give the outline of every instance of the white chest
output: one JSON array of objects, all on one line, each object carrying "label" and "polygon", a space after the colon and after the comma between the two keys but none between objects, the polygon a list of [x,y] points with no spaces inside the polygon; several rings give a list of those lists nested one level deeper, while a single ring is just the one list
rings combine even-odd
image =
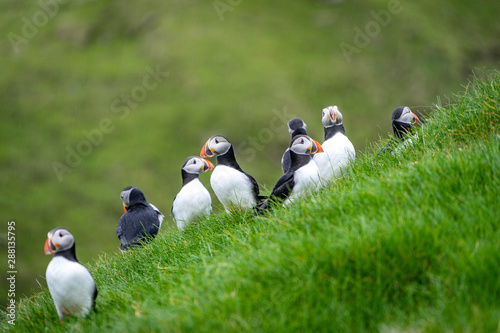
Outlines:
[{"label": "white chest", "polygon": [[211,187],[219,200],[227,210],[232,206],[242,209],[249,209],[256,205],[256,201],[253,192],[253,186],[251,180],[243,173],[233,168],[223,165],[218,165],[213,172],[210,179]]},{"label": "white chest", "polygon": [[340,132],[333,137],[323,143],[322,145],[324,152],[322,153],[315,154],[313,159],[317,165],[322,179],[327,181],[342,176],[342,169],[346,167],[354,161],[355,157],[355,151],[354,147],[348,138]]},{"label": "white chest", "polygon": [[198,179],[194,179],[183,187],[176,197],[173,204],[172,211],[175,220],[179,229],[185,229],[186,224],[197,219],[201,216],[207,216],[211,213],[212,203],[210,195],[208,191]]},{"label": "white chest", "polygon": [[76,262],[70,261],[62,257],[54,257],[49,264],[46,271],[46,278],[48,287],[57,309],[59,316],[68,315],[87,315],[90,311],[93,301],[93,296],[95,288],[95,283],[91,274],[84,266]]},{"label": "white chest", "polygon": [[292,202],[297,198],[305,195],[318,189],[320,184],[320,179],[319,170],[315,162],[311,160],[308,164],[302,167],[295,171],[294,178],[294,186],[291,195],[286,199],[284,205]]}]

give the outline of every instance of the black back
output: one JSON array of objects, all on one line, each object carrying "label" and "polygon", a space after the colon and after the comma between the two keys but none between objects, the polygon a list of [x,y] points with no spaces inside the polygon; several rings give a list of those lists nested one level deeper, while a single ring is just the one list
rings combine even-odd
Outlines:
[{"label": "black back", "polygon": [[137,191],[133,190],[130,195],[130,203],[126,213],[123,214],[120,219],[116,229],[116,233],[121,243],[120,249],[126,250],[130,247],[142,242],[146,242],[150,237],[154,238],[157,234],[160,226],[157,212],[149,205],[141,191]]}]

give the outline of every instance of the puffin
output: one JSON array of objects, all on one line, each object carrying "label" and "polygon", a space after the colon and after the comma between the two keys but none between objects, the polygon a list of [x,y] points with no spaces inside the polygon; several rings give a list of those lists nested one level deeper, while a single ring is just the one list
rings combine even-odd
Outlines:
[{"label": "puffin", "polygon": [[215,194],[224,207],[229,214],[233,208],[244,210],[252,209],[266,197],[259,196],[259,187],[255,179],[250,175],[242,170],[236,160],[232,144],[224,137],[220,135],[215,135],[208,139],[201,149],[200,156],[207,158],[216,156],[217,164],[212,173],[210,180],[211,186]]},{"label": "puffin", "polygon": [[148,241],[151,237],[154,238],[157,234],[161,226],[164,216],[153,204],[148,203],[142,191],[135,187],[131,186],[127,186],[121,192],[120,197],[123,203],[124,212],[119,221],[116,229],[116,233],[121,243],[120,250],[127,250],[131,247]]},{"label": "puffin", "polygon": [[342,170],[353,162],[355,158],[355,150],[353,145],[346,135],[343,123],[343,118],[337,106],[330,106],[322,109],[322,121],[324,128],[324,141],[322,145],[325,154],[320,154],[314,155],[313,159],[319,168],[321,180],[325,183],[341,176],[342,174]]},{"label": "puffin", "polygon": [[98,291],[93,277],[86,267],[81,264],[76,258],[74,237],[68,229],[58,227],[48,232],[47,239],[45,243],[44,250],[46,255],[54,254],[52,259],[47,267],[46,274],[46,279],[49,291],[56,307],[57,313],[62,323],[66,317],[71,315],[84,316],[88,315],[92,310],[95,311],[95,302]]},{"label": "puffin", "polygon": [[[409,145],[413,145],[412,139],[405,136],[412,133],[413,126],[419,123],[420,121],[416,114],[412,112],[410,108],[406,106],[401,106],[394,109],[391,118],[391,120],[394,136],[384,148],[380,151],[378,155],[385,153],[386,151],[390,151],[392,155],[397,154],[407,146]],[[417,136],[413,138],[419,138]]]},{"label": "puffin", "polygon": [[[301,134],[307,135],[307,126],[303,121],[302,119],[297,117],[292,119],[288,122],[288,129],[290,136],[292,140],[296,135]],[[291,165],[291,161],[290,157],[289,148],[287,148],[282,157],[281,163],[281,167],[284,175],[287,172]],[[312,154],[311,157],[312,159]]]},{"label": "puffin", "polygon": [[174,199],[171,212],[179,230],[183,230],[189,222],[193,221],[200,217],[206,217],[211,214],[212,206],[211,195],[201,182],[199,178],[200,173],[215,169],[212,163],[197,156],[191,156],[186,158],[181,168],[182,180],[183,181],[181,189]]},{"label": "puffin", "polygon": [[298,198],[307,194],[320,188],[320,179],[319,170],[315,162],[311,159],[311,155],[319,153],[323,153],[324,149],[319,143],[308,136],[303,134],[299,134],[294,137],[289,148],[291,163],[290,167],[286,173],[277,181],[268,200],[265,200],[258,208],[254,216],[259,214],[269,208],[269,204],[271,200],[284,200],[284,205],[288,205]]}]

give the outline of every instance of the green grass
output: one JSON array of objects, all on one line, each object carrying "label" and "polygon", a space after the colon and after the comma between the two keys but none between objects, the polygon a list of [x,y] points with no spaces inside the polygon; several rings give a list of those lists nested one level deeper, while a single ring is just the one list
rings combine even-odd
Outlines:
[{"label": "green grass", "polygon": [[[355,28],[363,29],[374,19],[371,13],[387,9],[389,1],[261,0],[243,1],[220,20],[211,1],[138,1],[90,0],[70,1],[16,53],[7,38],[9,32],[21,34],[24,16],[29,20],[41,9],[38,1],[4,0],[0,2],[0,51],[2,62],[0,81],[1,118],[0,125],[0,188],[5,191],[0,202],[1,222],[16,221],[17,298],[36,292],[48,261],[42,251],[46,233],[55,227],[65,226],[77,236],[81,262],[93,261],[104,252],[114,256],[119,244],[114,231],[122,212],[119,192],[127,185],[135,185],[166,215],[164,233],[175,227],[170,212],[172,201],[181,186],[180,167],[187,156],[198,154],[203,143],[212,135],[221,134],[233,141],[239,164],[264,187],[271,188],[281,173],[279,160],[290,141],[285,122],[296,115],[303,118],[313,139],[322,142],[321,108],[337,104],[344,116],[345,128],[358,153],[390,131],[390,114],[395,107],[406,104],[421,116],[439,95],[444,99],[465,84],[472,71],[498,67],[500,44],[500,2],[488,0],[451,0],[445,6],[432,0],[401,1],[402,8],[369,44],[347,62],[338,46],[343,42],[354,44]],[[115,126],[80,164],[59,181],[52,167],[53,162],[64,163],[67,147],[73,148],[86,139],[82,132],[95,129],[103,118],[109,118]],[[158,65],[170,75],[123,119],[112,109],[113,101],[142,84],[148,66],[154,68]],[[0,251],[7,252],[5,224],[0,230]],[[209,187],[209,174],[203,174],[200,179]],[[6,295],[5,284],[0,284],[0,295]],[[221,210],[213,195],[214,210]],[[285,115],[277,119],[274,110]]]},{"label": "green grass", "polygon": [[98,312],[85,319],[72,318],[63,325],[59,323],[54,306],[46,289],[21,302],[14,331],[87,332],[212,331],[347,332],[351,331],[494,332],[498,330],[500,310],[500,211],[498,200],[500,193],[500,72],[495,71],[484,81],[475,79],[446,106],[436,105],[435,111],[418,130],[419,138],[415,146],[396,157],[388,154],[376,159],[377,144],[358,159],[349,174],[318,194],[285,208],[278,208],[268,216],[251,218],[247,215],[215,215],[208,220],[191,226],[183,233],[172,230],[163,233],[146,247],[122,254],[104,255],[89,265],[99,289]]}]

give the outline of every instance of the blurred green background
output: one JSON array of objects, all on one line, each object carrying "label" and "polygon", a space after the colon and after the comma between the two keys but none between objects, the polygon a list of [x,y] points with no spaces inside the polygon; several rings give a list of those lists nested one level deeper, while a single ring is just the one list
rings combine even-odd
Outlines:
[{"label": "blurred green background", "polygon": [[[7,221],[16,221],[17,297],[37,289],[37,281],[43,285],[46,266],[51,258],[42,254],[47,232],[58,225],[70,229],[76,237],[78,258],[85,264],[103,253],[117,253],[119,244],[114,231],[123,209],[118,195],[127,184],[137,186],[167,217],[162,232],[175,227],[170,214],[172,200],[181,187],[180,167],[187,156],[197,154],[210,135],[222,134],[234,143],[239,164],[269,190],[281,174],[280,157],[290,141],[285,122],[294,115],[304,118],[311,136],[322,142],[321,109],[329,105],[338,105],[343,114],[346,131],[359,153],[390,131],[390,115],[396,106],[407,105],[420,114],[440,96],[445,97],[463,88],[473,71],[498,67],[500,56],[500,2],[455,0],[444,3],[433,1],[336,1],[302,0],[138,1],[39,1],[4,0],[0,4],[0,102],[1,224],[1,251],[6,254]],[[3,277],[0,293],[6,299],[7,282]],[[200,176],[209,189],[209,174]],[[2,276],[7,272],[6,259],[2,263]],[[214,210],[219,205],[214,196]]]}]

